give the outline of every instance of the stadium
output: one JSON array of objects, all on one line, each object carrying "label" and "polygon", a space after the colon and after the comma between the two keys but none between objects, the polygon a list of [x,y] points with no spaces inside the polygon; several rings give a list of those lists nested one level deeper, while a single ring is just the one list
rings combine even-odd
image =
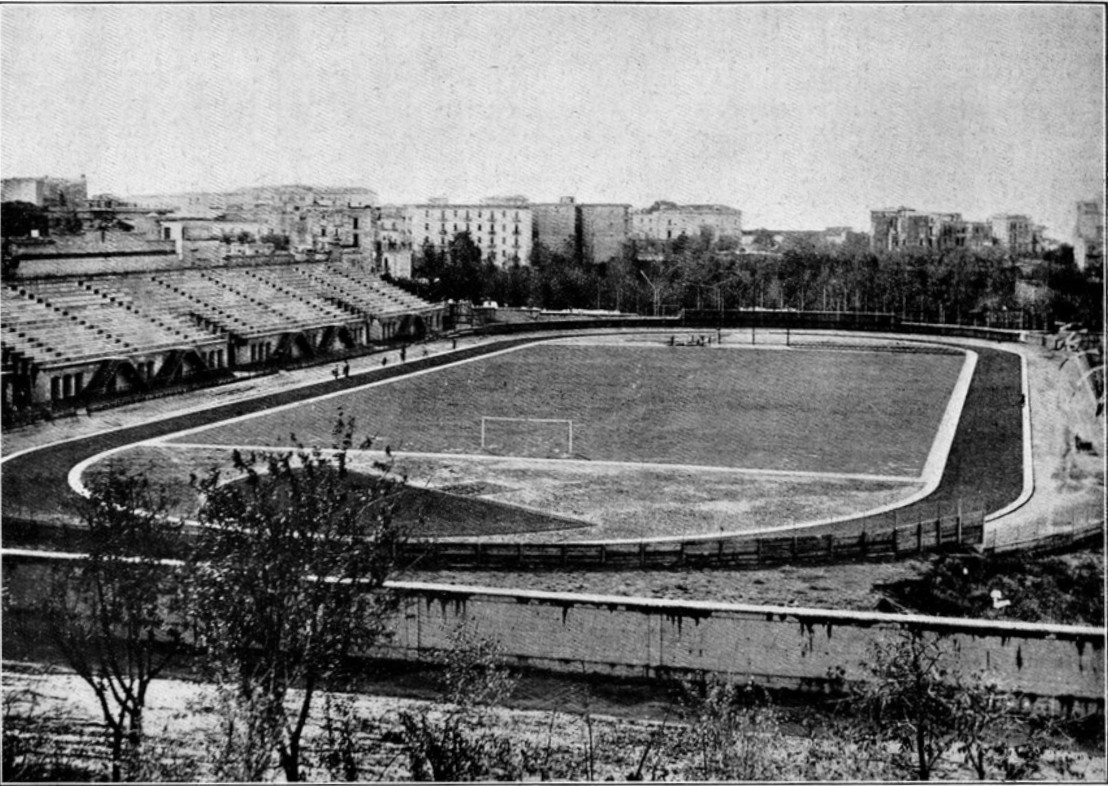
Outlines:
[{"label": "stadium", "polygon": [[[778,311],[684,312],[672,317],[514,315],[460,328],[447,322],[447,309],[400,293],[378,276],[325,261],[198,271],[19,278],[5,282],[4,344],[12,388],[51,399],[50,439],[15,428],[4,441],[4,573],[16,617],[35,609],[40,589],[84,544],[76,503],[101,478],[142,475],[176,500],[166,524],[199,533],[197,476],[271,454],[343,453],[354,484],[370,481],[385,468],[402,482],[394,513],[405,532],[393,586],[405,599],[385,645],[370,653],[386,662],[423,664],[451,648],[451,630],[470,625],[501,644],[506,658],[529,674],[608,680],[616,687],[716,674],[800,696],[824,695],[832,674],[859,681],[872,643],[906,629],[927,631],[958,648],[964,668],[986,668],[1032,708],[1070,718],[1103,716],[1103,628],[944,618],[869,610],[848,588],[874,585],[880,566],[949,553],[983,555],[1087,548],[1102,536],[1102,507],[1095,476],[1082,475],[1067,447],[1071,485],[1044,496],[1042,477],[1058,470],[1057,440],[1092,433],[1081,366],[1057,368],[1019,331],[907,323],[893,315]],[[281,282],[289,302],[251,316],[250,285]],[[189,308],[194,328],[169,341],[149,324],[170,319],[173,301]],[[346,322],[291,314],[346,302]],[[357,435],[348,449],[334,444],[343,427]],[[146,306],[161,291],[172,292],[155,310]]]}]

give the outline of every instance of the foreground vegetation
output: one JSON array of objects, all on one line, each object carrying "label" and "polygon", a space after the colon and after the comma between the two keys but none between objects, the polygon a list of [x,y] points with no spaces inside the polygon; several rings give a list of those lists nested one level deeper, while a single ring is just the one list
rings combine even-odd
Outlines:
[{"label": "foreground vegetation", "polygon": [[[1104,777],[1095,763],[1100,726],[1013,714],[1008,699],[974,677],[951,683],[936,677],[950,665],[944,650],[907,637],[873,652],[874,682],[864,689],[846,689],[802,707],[779,703],[755,687],[712,680],[655,685],[654,711],[648,719],[612,716],[613,705],[587,683],[561,689],[552,709],[508,709],[525,684],[501,665],[496,645],[462,629],[455,636],[455,649],[442,655],[434,679],[438,698],[412,700],[330,691],[319,696],[303,739],[302,778],[309,781],[436,780],[571,780],[602,781],[767,780],[1084,779]],[[107,776],[103,736],[68,696],[60,709],[42,698],[48,684],[64,695],[65,676],[8,675],[5,693],[4,780],[104,780]],[[160,680],[142,745],[123,765],[127,779],[195,781],[234,780],[228,767],[247,750],[230,743],[225,692],[217,685]],[[255,760],[259,780],[284,779],[273,754]],[[303,695],[293,688],[288,698],[294,707]]]}]

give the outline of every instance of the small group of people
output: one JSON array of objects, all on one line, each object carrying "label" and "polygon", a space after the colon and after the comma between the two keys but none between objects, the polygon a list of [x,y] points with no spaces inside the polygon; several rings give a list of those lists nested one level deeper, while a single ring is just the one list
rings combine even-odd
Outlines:
[{"label": "small group of people", "polygon": [[[669,343],[670,347],[679,346],[696,346],[703,347],[712,345],[713,339],[710,335],[691,335],[684,341],[678,344],[676,335],[671,335]],[[721,340],[721,336],[717,338],[717,345]]]},{"label": "small group of people", "polygon": [[337,366],[332,369],[332,376],[337,381],[341,375],[344,379],[350,377],[350,366],[347,360],[341,367]]}]

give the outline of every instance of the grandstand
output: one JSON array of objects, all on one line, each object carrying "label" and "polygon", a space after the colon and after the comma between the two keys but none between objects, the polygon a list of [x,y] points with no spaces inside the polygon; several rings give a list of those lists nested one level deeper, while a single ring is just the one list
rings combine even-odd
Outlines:
[{"label": "grandstand", "polygon": [[362,350],[379,341],[421,338],[442,329],[441,309],[359,270],[326,263],[283,264],[271,258],[264,264],[251,263],[217,268],[88,273],[76,266],[67,276],[14,276],[4,281],[1,311],[4,415],[44,408],[61,408],[188,383],[218,379],[236,369],[305,361]]}]

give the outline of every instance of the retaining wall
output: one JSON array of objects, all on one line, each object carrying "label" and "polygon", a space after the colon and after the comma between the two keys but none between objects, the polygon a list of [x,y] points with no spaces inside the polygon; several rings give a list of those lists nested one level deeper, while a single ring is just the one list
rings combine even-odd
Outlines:
[{"label": "retaining wall", "polygon": [[[1026,703],[1050,712],[1081,715],[1104,712],[1104,628],[795,608],[507,590],[400,582],[389,583],[405,595],[391,641],[374,654],[402,660],[426,660],[449,645],[451,633],[460,625],[472,625],[481,636],[499,640],[505,655],[518,665],[590,676],[649,679],[709,673],[775,688],[826,691],[836,682],[830,675],[839,668],[846,680],[866,680],[874,643],[911,631],[942,640],[963,674],[985,671],[1003,689],[1019,694]],[[33,613],[60,561],[72,562],[80,556],[4,550],[2,567],[9,612]]]},{"label": "retaining wall", "polygon": [[1005,690],[1020,694],[1025,704],[1061,714],[1103,713],[1105,696],[1103,628],[794,608],[581,595],[398,583],[407,595],[389,653],[395,657],[421,659],[448,645],[450,632],[461,623],[474,626],[480,635],[498,640],[508,656],[523,665],[573,673],[648,678],[708,673],[777,688],[824,691],[831,687],[833,670],[841,669],[846,681],[867,679],[873,644],[913,630],[942,641],[965,676],[983,670]]}]

